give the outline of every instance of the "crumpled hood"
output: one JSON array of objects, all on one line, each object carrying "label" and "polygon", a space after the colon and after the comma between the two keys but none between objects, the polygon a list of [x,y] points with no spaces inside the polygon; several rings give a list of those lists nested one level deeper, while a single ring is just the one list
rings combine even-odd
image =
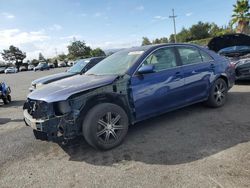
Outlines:
[{"label": "crumpled hood", "polygon": [[77,74],[73,73],[67,72],[62,72],[64,73],[59,73],[47,76],[37,79],[32,82],[32,84],[39,84],[37,83],[47,84],[61,79],[66,78]]},{"label": "crumpled hood", "polygon": [[250,44],[250,36],[242,34],[227,34],[229,35],[224,35],[211,39],[209,43],[208,42],[208,47],[209,49],[214,51],[217,52],[224,48],[235,46],[249,46]]},{"label": "crumpled hood", "polygon": [[29,94],[28,97],[30,99],[37,100],[41,100],[49,103],[52,102],[62,101],[67,99],[72,95],[81,92],[107,85],[112,83],[117,77],[116,75],[107,75],[103,76],[89,75],[77,75],[72,77],[57,81],[50,84],[46,85],[40,89],[38,89]]}]

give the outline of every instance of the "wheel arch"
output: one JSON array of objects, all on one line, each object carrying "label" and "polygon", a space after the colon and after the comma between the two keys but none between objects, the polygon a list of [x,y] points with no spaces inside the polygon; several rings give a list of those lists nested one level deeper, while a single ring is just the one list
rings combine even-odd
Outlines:
[{"label": "wheel arch", "polygon": [[127,99],[126,101],[126,97],[123,95],[116,94],[110,93],[102,93],[104,94],[99,94],[91,97],[87,99],[86,103],[84,106],[81,110],[80,114],[80,118],[81,122],[82,122],[90,109],[99,104],[104,103],[110,103],[115,104],[119,106],[124,110],[128,117],[129,121],[129,123],[131,123],[133,118],[131,111],[131,110],[128,105],[129,105]]}]

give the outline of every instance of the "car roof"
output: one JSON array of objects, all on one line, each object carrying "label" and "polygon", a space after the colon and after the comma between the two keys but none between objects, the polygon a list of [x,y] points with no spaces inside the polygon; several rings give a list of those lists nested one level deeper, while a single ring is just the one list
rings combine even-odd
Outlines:
[{"label": "car roof", "polygon": [[161,44],[146,45],[144,46],[134,47],[126,49],[120,50],[123,51],[131,52],[136,51],[145,51],[154,49],[159,47],[170,46],[177,46],[182,45],[187,46],[200,47],[202,47],[195,44],[185,43],[163,43]]}]

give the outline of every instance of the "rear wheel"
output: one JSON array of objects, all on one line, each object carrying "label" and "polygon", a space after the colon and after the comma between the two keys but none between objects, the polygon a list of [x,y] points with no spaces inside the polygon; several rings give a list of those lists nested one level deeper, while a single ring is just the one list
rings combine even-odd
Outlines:
[{"label": "rear wheel", "polygon": [[222,79],[220,78],[216,80],[211,88],[209,97],[207,103],[208,106],[213,107],[220,107],[224,105],[227,99],[228,88],[226,82]]},{"label": "rear wheel", "polygon": [[106,150],[113,148],[121,144],[125,137],[127,133],[128,129],[128,118],[126,112],[119,106],[114,104],[108,103],[104,103],[95,106],[89,111],[83,123],[83,134],[86,141],[92,146],[97,149]]}]

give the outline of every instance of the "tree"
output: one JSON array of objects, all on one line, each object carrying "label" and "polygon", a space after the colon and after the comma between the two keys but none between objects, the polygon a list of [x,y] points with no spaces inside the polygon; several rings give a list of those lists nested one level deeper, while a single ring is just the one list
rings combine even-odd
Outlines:
[{"label": "tree", "polygon": [[164,37],[160,39],[160,43],[168,43],[168,38],[166,37]]},{"label": "tree", "polygon": [[68,50],[69,52],[68,57],[70,60],[74,60],[82,58],[87,58],[91,56],[91,48],[88,46],[85,45],[87,44],[83,41],[74,41],[68,46]]},{"label": "tree", "polygon": [[21,51],[20,49],[12,45],[7,50],[3,50],[2,54],[1,52],[2,57],[5,61],[9,61],[10,62],[14,61],[17,68],[19,71],[20,66],[21,66],[23,61],[26,57],[26,53]]},{"label": "tree", "polygon": [[250,11],[249,13],[250,6],[248,0],[237,0],[236,4],[232,6],[234,7],[233,12],[231,23],[232,25],[237,24],[237,32],[240,33],[248,33],[249,27],[250,15]]},{"label": "tree", "polygon": [[169,42],[171,43],[175,43],[175,39],[174,34],[171,34],[169,38]]},{"label": "tree", "polygon": [[66,55],[63,53],[58,55],[58,60],[61,61],[65,61],[67,59],[67,55]]},{"label": "tree", "polygon": [[43,53],[39,53],[39,58],[37,59],[41,62],[42,62],[46,61],[45,57],[41,54]]},{"label": "tree", "polygon": [[160,44],[161,42],[161,40],[157,38],[151,42],[153,43],[151,44]]},{"label": "tree", "polygon": [[105,52],[101,49],[99,48],[97,48],[91,51],[91,56],[94,57],[106,56]]},{"label": "tree", "polygon": [[39,63],[40,62],[36,59],[33,59],[31,62],[32,65],[37,66]]},{"label": "tree", "polygon": [[146,37],[141,38],[143,39],[142,42],[142,46],[149,45],[151,44],[150,40]]},{"label": "tree", "polygon": [[195,40],[203,39],[206,38],[210,37],[210,34],[209,33],[211,25],[208,23],[204,23],[200,21],[196,24],[192,26],[191,27],[189,33],[190,31],[190,39],[188,39],[188,41]]}]

